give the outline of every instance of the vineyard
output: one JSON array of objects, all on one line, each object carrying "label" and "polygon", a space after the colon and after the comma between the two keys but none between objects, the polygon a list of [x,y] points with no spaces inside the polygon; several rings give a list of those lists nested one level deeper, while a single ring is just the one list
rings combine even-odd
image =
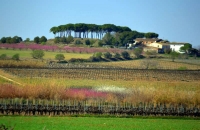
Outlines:
[{"label": "vineyard", "polygon": [[140,103],[136,105],[131,104],[126,102],[122,103],[119,102],[113,103],[104,102],[100,100],[92,101],[94,102],[88,101],[66,100],[54,101],[56,100],[35,100],[9,99],[1,99],[0,102],[0,114],[11,115],[30,115],[28,116],[35,115],[71,115],[76,114],[74,115],[81,114],[95,114],[102,115],[100,114],[119,115],[124,115],[122,116],[130,115],[135,116],[133,115],[148,116],[188,116],[199,117],[200,115],[200,109],[197,107],[186,108],[185,106],[181,105],[177,106],[173,105],[157,104],[156,105],[149,103]]},{"label": "vineyard", "polygon": [[166,59],[148,59],[134,60],[119,62],[110,62],[94,63],[94,65],[102,66],[117,67],[125,68],[138,69],[159,69],[164,70],[162,69],[173,70],[182,70],[180,69],[189,70],[200,70],[200,60],[198,59],[184,59],[186,60],[180,59],[176,59],[175,62],[171,62],[171,59],[164,58]]},{"label": "vineyard", "polygon": [[189,82],[196,81],[200,81],[200,71],[198,70],[186,70],[180,71],[182,70],[153,70],[133,69],[129,69],[113,68],[115,69],[109,68],[75,68],[55,69],[34,69],[14,68],[3,68],[4,71],[16,76],[20,77],[41,78],[53,78],[74,79],[82,79],[103,80],[115,80],[136,81],[140,80],[153,81],[184,81]]}]

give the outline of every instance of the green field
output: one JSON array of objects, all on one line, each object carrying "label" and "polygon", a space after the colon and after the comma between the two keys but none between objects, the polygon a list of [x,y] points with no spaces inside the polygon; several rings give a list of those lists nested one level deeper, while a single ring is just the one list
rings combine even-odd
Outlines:
[{"label": "green field", "polygon": [[[66,60],[68,60],[72,58],[82,58],[86,59],[90,57],[91,55],[92,57],[92,54],[88,54],[84,53],[85,54],[76,53],[72,53],[60,52],[44,51],[45,55],[43,58],[46,59],[55,59],[56,54],[64,54]],[[32,57],[31,55],[32,51],[30,50],[12,50],[0,49],[0,56],[1,54],[5,54],[9,57],[12,57],[13,55],[18,53],[20,57],[21,60],[21,58],[24,59],[31,59]]]},{"label": "green field", "polygon": [[4,124],[7,126],[14,126],[14,130],[27,130],[25,129],[32,130],[64,130],[68,129],[73,130],[113,130],[129,130],[127,129],[134,130],[166,130],[199,130],[200,128],[200,120],[194,120],[189,118],[183,119],[172,119],[150,118],[141,118],[143,117],[137,118],[108,118],[100,117],[102,118],[94,117],[37,117],[9,116],[1,116],[0,119],[0,124]]}]

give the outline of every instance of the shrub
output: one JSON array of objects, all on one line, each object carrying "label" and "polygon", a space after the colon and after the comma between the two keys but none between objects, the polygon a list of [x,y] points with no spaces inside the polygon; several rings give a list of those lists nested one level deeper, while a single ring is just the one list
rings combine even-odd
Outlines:
[{"label": "shrub", "polygon": [[97,41],[93,39],[91,40],[90,41],[90,45],[93,46],[93,44]]},{"label": "shrub", "polygon": [[85,44],[89,46],[90,45],[90,41],[91,40],[87,39],[85,40]]},{"label": "shrub", "polygon": [[120,54],[119,53],[115,53],[114,58],[119,59],[120,58]]},{"label": "shrub", "polygon": [[178,70],[187,70],[187,67],[179,67]]},{"label": "shrub", "polygon": [[6,54],[2,54],[1,56],[0,54],[0,59],[3,60],[7,59],[7,55]]},{"label": "shrub", "polygon": [[43,45],[46,45],[46,43],[44,42],[40,43]]},{"label": "shrub", "polygon": [[98,42],[98,46],[101,47],[103,46],[103,44],[102,40],[99,40]]},{"label": "shrub", "polygon": [[72,63],[73,62],[83,62],[88,61],[86,59],[78,58],[72,58],[68,61]]},{"label": "shrub", "polygon": [[112,56],[112,54],[108,52],[107,52],[103,54],[105,58],[110,59]]},{"label": "shrub", "polygon": [[66,37],[62,37],[61,39],[60,37],[60,42],[67,43],[67,38]]},{"label": "shrub", "polygon": [[74,38],[72,36],[68,36],[66,40],[67,40],[66,43],[68,44],[74,41]]},{"label": "shrub", "polygon": [[102,54],[101,52],[96,52],[94,55],[94,57],[99,58],[101,58]]},{"label": "shrub", "polygon": [[63,61],[59,61],[56,63],[69,63],[65,60],[61,60]]},{"label": "shrub", "polygon": [[90,62],[97,62],[101,61],[101,58],[96,57],[92,56],[87,60]]},{"label": "shrub", "polygon": [[142,49],[140,48],[136,48],[136,50],[135,48],[133,52],[137,59],[138,58],[139,58],[142,53]]},{"label": "shrub", "polygon": [[42,59],[44,55],[44,51],[42,50],[33,50],[33,52],[31,54],[34,59]]},{"label": "shrub", "polygon": [[19,54],[16,54],[12,56],[12,59],[17,61],[21,60],[19,58]]},{"label": "shrub", "polygon": [[0,130],[13,130],[15,128],[12,126],[7,126],[3,124],[0,125]]},{"label": "shrub", "polygon": [[60,38],[59,37],[55,37],[54,42],[55,43],[59,43],[60,42]]},{"label": "shrub", "polygon": [[65,56],[62,54],[57,54],[55,57],[55,59],[60,61],[65,59]]},{"label": "shrub", "polygon": [[121,54],[123,58],[128,59],[130,58],[130,54],[126,51],[123,51]]},{"label": "shrub", "polygon": [[148,58],[156,58],[157,54],[157,52],[153,50],[151,51],[147,51],[146,54]]},{"label": "shrub", "polygon": [[173,63],[175,59],[176,58],[180,55],[178,54],[180,53],[173,51],[171,53],[170,51],[170,56],[172,60]]},{"label": "shrub", "polygon": [[77,45],[79,45],[83,43],[79,40],[76,40],[75,43]]}]

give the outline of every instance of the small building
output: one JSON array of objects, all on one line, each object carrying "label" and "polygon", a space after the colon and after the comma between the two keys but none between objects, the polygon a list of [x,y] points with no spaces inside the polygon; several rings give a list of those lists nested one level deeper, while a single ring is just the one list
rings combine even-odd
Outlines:
[{"label": "small building", "polygon": [[165,49],[169,50],[170,48],[170,47],[169,43],[155,42],[153,44],[152,42],[149,46],[151,47],[158,48],[158,53],[164,53]]},{"label": "small building", "polygon": [[169,43],[170,47],[171,50],[174,51],[181,53],[184,53],[180,51],[180,48],[183,46],[185,46],[183,45],[187,43],[181,43],[171,42],[173,43]]},{"label": "small building", "polygon": [[154,43],[162,41],[162,39],[154,38],[137,38],[133,41],[135,41],[134,44],[136,45],[137,44],[141,44],[145,46],[150,46],[151,43]]}]

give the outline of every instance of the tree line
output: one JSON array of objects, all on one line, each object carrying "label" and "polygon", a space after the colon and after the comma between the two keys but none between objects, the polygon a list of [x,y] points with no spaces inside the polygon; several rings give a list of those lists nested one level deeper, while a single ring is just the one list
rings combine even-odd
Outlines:
[{"label": "tree line", "polygon": [[[21,37],[15,36],[13,37],[3,37],[0,39],[0,43],[19,43],[23,41],[23,40]],[[41,43],[45,43],[47,40],[48,39],[44,36],[41,37],[37,36],[34,38],[34,42],[38,44]],[[30,38],[26,38],[24,41],[25,42],[30,42]]]},{"label": "tree line", "polygon": [[90,38],[102,39],[105,34],[110,33],[118,33],[129,32],[136,33],[137,37],[135,38],[144,38],[142,37],[151,38],[157,38],[159,35],[157,33],[151,32],[145,33],[134,31],[132,31],[129,27],[123,26],[117,26],[113,24],[108,24],[98,25],[94,24],[78,23],[74,24],[70,23],[68,24],[56,26],[50,28],[50,32],[52,32],[55,36],[56,37],[65,37],[72,36],[72,32],[74,32],[74,38],[89,38],[89,34],[90,34]]},{"label": "tree line", "polygon": [[24,40],[20,37],[16,36],[12,37],[2,37],[0,40],[1,43],[19,43]]}]

